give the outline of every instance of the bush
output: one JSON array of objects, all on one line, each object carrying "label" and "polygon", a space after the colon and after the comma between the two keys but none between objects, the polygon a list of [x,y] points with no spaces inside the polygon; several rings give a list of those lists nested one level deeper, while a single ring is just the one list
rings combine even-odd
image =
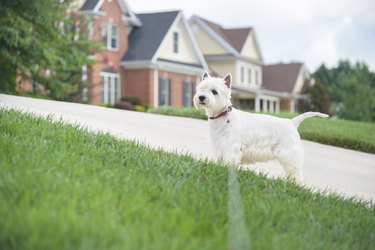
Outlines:
[{"label": "bush", "polygon": [[115,105],[114,108],[128,110],[132,110],[132,111],[134,110],[134,106],[129,102],[123,101],[122,100],[118,101]]},{"label": "bush", "polygon": [[121,101],[127,102],[135,106],[136,105],[142,105],[142,103],[140,99],[141,98],[129,96],[127,97],[123,97],[122,96]]},{"label": "bush", "polygon": [[146,110],[147,110],[145,106],[141,105],[134,105],[134,110],[138,112],[146,112]]}]

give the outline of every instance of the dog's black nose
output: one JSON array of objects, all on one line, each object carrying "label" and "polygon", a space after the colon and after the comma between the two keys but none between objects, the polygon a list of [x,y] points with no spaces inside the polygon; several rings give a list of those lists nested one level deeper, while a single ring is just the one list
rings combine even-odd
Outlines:
[{"label": "dog's black nose", "polygon": [[199,99],[202,103],[206,98],[206,97],[202,95],[203,96],[199,96]]}]

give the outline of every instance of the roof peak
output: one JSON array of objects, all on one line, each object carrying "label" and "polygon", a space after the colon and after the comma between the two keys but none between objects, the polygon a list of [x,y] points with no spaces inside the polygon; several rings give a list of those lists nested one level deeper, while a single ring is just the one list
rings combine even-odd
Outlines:
[{"label": "roof peak", "polygon": [[251,27],[235,28],[224,28],[220,25],[218,24],[201,17],[195,15],[191,18],[195,19],[194,18],[198,19],[202,22],[211,30],[219,36],[225,42],[238,53],[240,54],[247,39],[247,38],[252,30],[252,28]]},{"label": "roof peak", "polygon": [[251,26],[245,26],[229,27],[225,27],[220,24],[207,19],[197,15],[193,15],[193,18],[198,18],[205,22],[216,26],[224,30],[250,30],[254,28]]}]

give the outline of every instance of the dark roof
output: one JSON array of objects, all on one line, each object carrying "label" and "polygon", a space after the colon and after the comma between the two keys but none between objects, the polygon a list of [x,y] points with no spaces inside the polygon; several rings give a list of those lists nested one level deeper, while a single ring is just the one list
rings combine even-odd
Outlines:
[{"label": "dark roof", "polygon": [[100,0],[86,0],[85,2],[80,9],[81,10],[94,10],[96,6]]},{"label": "dark roof", "polygon": [[123,56],[122,61],[129,61],[150,60],[152,59],[171,26],[176,18],[180,11],[174,11],[170,12],[151,13],[143,14],[137,14],[137,16],[140,20],[143,26],[134,28],[131,33],[129,37],[128,49],[125,55]]},{"label": "dark roof", "polygon": [[297,78],[303,64],[301,63],[295,63],[285,64],[279,63],[281,64],[269,65],[264,65],[262,70],[263,74],[263,86],[265,89],[282,92],[286,92],[290,93],[293,92],[294,87],[296,83]]},{"label": "dark roof", "polygon": [[218,24],[212,22],[200,17],[196,17],[198,18],[205,22],[210,28],[227,42],[235,49],[240,53],[248,36],[252,29],[251,27],[244,28],[228,29],[224,28]]}]

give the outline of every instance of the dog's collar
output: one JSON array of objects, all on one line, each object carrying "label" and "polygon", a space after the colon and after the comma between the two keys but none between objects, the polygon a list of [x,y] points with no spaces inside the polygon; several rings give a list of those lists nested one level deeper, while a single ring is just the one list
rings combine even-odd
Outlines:
[{"label": "dog's collar", "polygon": [[[232,105],[230,106],[223,111],[219,114],[217,116],[209,117],[207,117],[211,120],[213,120],[221,117],[226,115],[230,112],[232,111],[233,107]],[[227,123],[229,123],[230,122],[228,118]]]}]

